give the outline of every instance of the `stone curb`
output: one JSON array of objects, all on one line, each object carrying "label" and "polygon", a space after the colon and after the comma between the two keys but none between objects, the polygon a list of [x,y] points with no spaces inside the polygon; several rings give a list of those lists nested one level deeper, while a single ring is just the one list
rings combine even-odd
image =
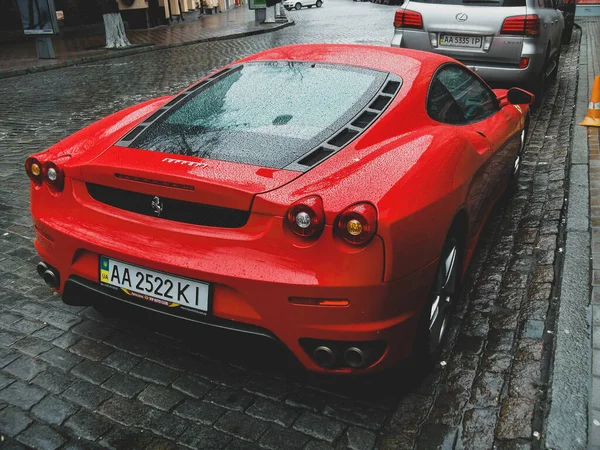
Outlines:
[{"label": "stone curb", "polygon": [[287,22],[267,28],[219,36],[215,36],[211,37],[182,42],[166,44],[144,45],[134,48],[123,50],[116,50],[104,54],[78,58],[57,63],[40,66],[34,66],[26,68],[4,71],[0,71],[0,79],[13,77],[68,67],[76,65],[129,56],[165,49],[208,42],[233,39],[277,31],[295,24],[294,20],[288,18]]},{"label": "stone curb", "polygon": [[588,388],[591,370],[591,344],[589,308],[590,296],[590,250],[588,149],[586,129],[578,125],[578,121],[585,116],[588,99],[587,48],[584,34],[580,46],[580,53],[575,120],[568,172],[569,182],[567,220],[565,231],[564,263],[558,305],[557,318],[554,331],[554,354],[552,363],[551,382],[549,393],[549,408],[545,431],[545,448],[565,450],[582,450],[587,448],[588,406]]}]

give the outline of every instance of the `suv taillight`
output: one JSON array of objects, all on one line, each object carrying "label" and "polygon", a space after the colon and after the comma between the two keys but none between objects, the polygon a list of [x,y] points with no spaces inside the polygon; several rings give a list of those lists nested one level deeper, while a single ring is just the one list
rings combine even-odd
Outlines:
[{"label": "suv taillight", "polygon": [[522,15],[520,16],[514,16],[506,18],[503,23],[501,30],[501,34],[517,35],[538,36],[540,35],[540,21],[538,15]]},{"label": "suv taillight", "polygon": [[422,17],[420,13],[408,10],[401,9],[395,12],[394,27],[399,28],[422,29],[423,25]]},{"label": "suv taillight", "polygon": [[339,215],[335,223],[334,233],[344,241],[349,244],[357,246],[362,246],[368,244],[377,232],[377,210],[371,203],[359,203],[349,207]]},{"label": "suv taillight", "polygon": [[323,230],[325,223],[325,216],[321,198],[313,195],[302,199],[291,205],[286,215],[286,221],[290,229],[297,235],[306,238],[317,238]]}]

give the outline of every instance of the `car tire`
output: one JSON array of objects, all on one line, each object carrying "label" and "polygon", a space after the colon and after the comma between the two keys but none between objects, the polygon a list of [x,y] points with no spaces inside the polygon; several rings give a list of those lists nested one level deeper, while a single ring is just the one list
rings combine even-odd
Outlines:
[{"label": "car tire", "polygon": [[571,24],[567,26],[563,32],[562,39],[561,38],[562,44],[567,44],[571,41],[573,30],[574,25],[572,24]]},{"label": "car tire", "polygon": [[299,2],[295,4],[295,8],[296,10],[300,10],[302,7],[301,2],[300,4]]},{"label": "car tire", "polygon": [[317,8],[320,8],[322,6],[322,2],[321,0],[317,0],[316,5]]},{"label": "car tire", "polygon": [[460,290],[465,239],[457,226],[453,226],[450,231],[443,246],[427,303],[422,314],[414,352],[416,363],[423,368],[429,369],[439,360],[445,339],[448,331],[453,310],[460,297]]}]

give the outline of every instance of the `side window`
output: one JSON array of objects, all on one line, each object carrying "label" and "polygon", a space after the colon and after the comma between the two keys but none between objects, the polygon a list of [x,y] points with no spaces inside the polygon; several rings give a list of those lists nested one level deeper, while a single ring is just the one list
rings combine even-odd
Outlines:
[{"label": "side window", "polygon": [[555,9],[555,5],[553,0],[544,0],[544,7],[546,8]]},{"label": "side window", "polygon": [[537,0],[538,7],[540,8],[544,8],[546,7],[545,4],[547,0]]},{"label": "side window", "polygon": [[440,81],[437,76],[433,78],[430,86],[427,103],[427,109],[429,116],[433,119],[446,124],[462,124],[466,123],[463,113],[458,105],[446,88]]},{"label": "side window", "polygon": [[439,81],[447,90],[455,101],[462,113],[466,122],[474,122],[482,120],[494,114],[499,111],[499,106],[495,95],[489,88],[474,75],[467,70],[457,65],[447,65],[438,72],[437,77]]}]

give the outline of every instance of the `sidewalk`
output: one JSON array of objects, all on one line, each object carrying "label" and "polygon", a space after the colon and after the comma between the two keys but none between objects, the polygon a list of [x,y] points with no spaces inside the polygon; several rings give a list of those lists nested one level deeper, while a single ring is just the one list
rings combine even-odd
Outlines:
[{"label": "sidewalk", "polygon": [[[582,140],[587,137],[589,160],[590,201],[592,273],[591,272],[592,294],[591,304],[592,308],[592,374],[590,388],[589,427],[589,449],[600,450],[600,444],[600,150],[599,146],[600,134],[600,128],[588,127],[585,131]],[[595,76],[600,76],[600,56],[598,49],[600,42],[600,18],[586,20],[585,24],[587,35],[587,72],[581,71],[580,76],[580,83],[587,87],[586,105],[589,100]],[[587,106],[583,106],[582,116],[585,113]]]},{"label": "sidewalk", "polygon": [[580,449],[600,450],[600,152],[598,146],[599,128],[579,126],[586,114],[594,77],[600,74],[600,56],[597,49],[600,44],[600,17],[579,17],[575,21],[582,28],[575,117],[572,133],[573,137],[569,165],[568,210],[566,215],[564,257],[560,297],[555,328],[554,358],[551,377],[550,404],[544,439],[546,448],[559,450]]},{"label": "sidewalk", "polygon": [[131,48],[120,50],[107,50],[103,48],[105,41],[104,35],[67,38],[54,38],[53,42],[56,59],[38,60],[34,40],[8,44],[0,44],[0,78],[14,76],[88,62],[136,54],[159,49],[207,41],[227,39],[275,31],[292,24],[289,18],[285,23],[263,24],[255,22],[255,13],[245,5],[216,15],[208,15],[187,23],[180,23],[148,29],[127,31],[127,36],[132,44]]}]

